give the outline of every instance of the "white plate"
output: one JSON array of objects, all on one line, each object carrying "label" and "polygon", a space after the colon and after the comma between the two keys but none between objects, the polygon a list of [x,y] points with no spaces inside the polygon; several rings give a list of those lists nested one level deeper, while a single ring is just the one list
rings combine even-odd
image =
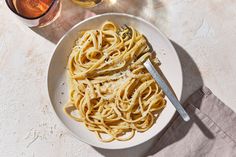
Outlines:
[{"label": "white plate", "polygon": [[107,13],[109,14],[98,15],[81,22],[76,25],[67,33],[64,36],[58,43],[56,47],[55,51],[52,57],[48,72],[48,90],[51,102],[52,105],[57,115],[64,125],[80,140],[94,146],[107,149],[118,149],[125,148],[137,145],[142,143],[148,140],[158,134],[168,123],[171,119],[175,112],[175,109],[171,103],[167,99],[167,105],[159,117],[154,125],[147,131],[143,133],[136,133],[132,139],[128,141],[115,141],[108,143],[103,143],[98,140],[94,133],[87,130],[85,126],[81,123],[75,121],[67,117],[63,112],[63,105],[67,102],[68,98],[68,93],[69,89],[67,83],[67,74],[65,69],[67,62],[67,57],[70,53],[75,41],[78,37],[78,31],[97,28],[105,21],[110,20],[120,25],[126,24],[135,27],[139,31],[146,36],[148,40],[151,44],[153,48],[156,52],[158,57],[161,62],[161,69],[171,85],[177,96],[180,100],[182,89],[182,72],[180,63],[179,59],[175,50],[169,41],[156,27],[144,20],[131,15],[116,13]]}]

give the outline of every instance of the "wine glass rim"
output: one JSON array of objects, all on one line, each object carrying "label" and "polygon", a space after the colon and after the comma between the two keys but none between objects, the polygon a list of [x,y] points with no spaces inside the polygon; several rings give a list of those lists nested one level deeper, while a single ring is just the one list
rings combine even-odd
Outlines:
[{"label": "wine glass rim", "polygon": [[49,11],[56,1],[60,1],[58,0],[52,0],[51,4],[50,5],[46,11],[42,14],[40,16],[34,17],[28,17],[18,13],[18,12],[11,8],[11,7],[8,1],[10,0],[5,0],[6,3],[9,9],[17,15],[25,19],[31,20],[38,19],[42,17],[49,12]]}]

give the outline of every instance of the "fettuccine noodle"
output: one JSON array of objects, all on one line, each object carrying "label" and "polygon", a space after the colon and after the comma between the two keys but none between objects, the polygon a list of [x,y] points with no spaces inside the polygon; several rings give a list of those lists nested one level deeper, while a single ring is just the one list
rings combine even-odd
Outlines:
[{"label": "fettuccine noodle", "polygon": [[81,32],[81,36],[76,42],[68,59],[69,79],[70,93],[69,100],[64,109],[66,114],[70,117],[79,122],[83,122],[89,130],[95,132],[98,138],[104,142],[109,142],[114,140],[125,141],[130,139],[134,136],[135,132],[143,132],[149,129],[153,124],[162,110],[165,106],[166,102],[162,91],[145,68],[143,63],[148,57],[155,62],[159,62],[151,55],[150,49],[144,36],[130,26],[125,29],[118,29],[113,22],[107,21],[103,23],[100,29]]}]

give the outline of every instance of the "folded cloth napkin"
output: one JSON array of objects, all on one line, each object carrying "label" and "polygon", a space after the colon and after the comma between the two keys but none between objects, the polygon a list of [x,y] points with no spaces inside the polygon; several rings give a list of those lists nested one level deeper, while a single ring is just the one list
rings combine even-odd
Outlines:
[{"label": "folded cloth napkin", "polygon": [[171,156],[182,157],[231,157],[236,156],[236,114],[222,102],[206,87],[202,87],[202,88],[196,91],[186,102],[186,109],[190,116],[191,120],[187,123],[182,120],[179,115],[166,130],[157,142],[151,149],[148,154],[148,156],[157,157],[169,157]]}]

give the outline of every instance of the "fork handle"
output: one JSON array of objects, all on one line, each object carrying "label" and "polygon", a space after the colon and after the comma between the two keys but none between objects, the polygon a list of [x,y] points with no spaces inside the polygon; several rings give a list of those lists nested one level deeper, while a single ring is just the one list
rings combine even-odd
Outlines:
[{"label": "fork handle", "polygon": [[160,74],[158,73],[153,65],[149,59],[147,59],[144,64],[144,65],[149,72],[152,76],[153,78],[158,84],[162,89],[171,102],[179,113],[180,115],[184,120],[185,121],[189,121],[190,119],[189,115],[188,114],[184,109],[178,100],[168,86],[162,78]]}]

